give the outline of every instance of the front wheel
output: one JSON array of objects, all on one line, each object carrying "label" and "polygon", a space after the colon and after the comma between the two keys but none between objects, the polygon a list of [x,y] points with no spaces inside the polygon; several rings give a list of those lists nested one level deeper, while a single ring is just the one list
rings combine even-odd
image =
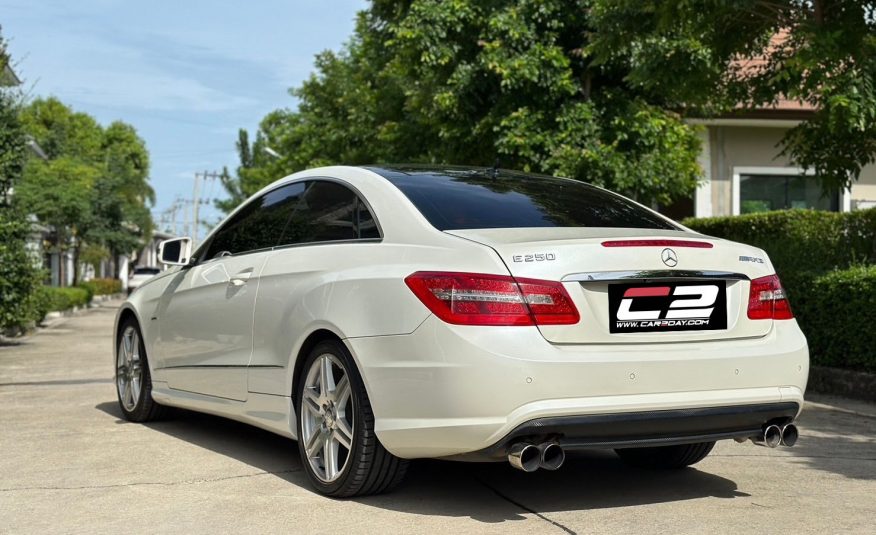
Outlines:
[{"label": "front wheel", "polygon": [[335,497],[349,497],[385,492],[400,483],[406,471],[408,462],[392,455],[381,445],[374,431],[374,417],[364,385],[355,363],[344,346],[339,341],[325,341],[318,344],[308,356],[303,368],[304,372],[298,382],[296,396],[296,411],[298,415],[298,446],[304,470],[312,483],[323,494]]},{"label": "front wheel", "polygon": [[116,382],[118,402],[124,418],[134,422],[147,422],[161,418],[165,413],[165,408],[154,401],[152,397],[152,388],[151,377],[146,353],[139,327],[134,319],[128,319],[121,325],[121,334],[116,355]]},{"label": "front wheel", "polygon": [[619,449],[614,450],[624,462],[638,467],[665,469],[678,469],[698,463],[710,453],[714,446],[715,441],[700,443],[667,446]]}]

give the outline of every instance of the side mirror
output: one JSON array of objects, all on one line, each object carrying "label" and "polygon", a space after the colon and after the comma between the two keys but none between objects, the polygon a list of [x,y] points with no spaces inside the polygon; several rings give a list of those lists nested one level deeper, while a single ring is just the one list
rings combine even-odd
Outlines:
[{"label": "side mirror", "polygon": [[189,262],[191,255],[192,240],[187,237],[166,240],[160,243],[158,249],[158,253],[159,261],[166,265],[185,265]]}]

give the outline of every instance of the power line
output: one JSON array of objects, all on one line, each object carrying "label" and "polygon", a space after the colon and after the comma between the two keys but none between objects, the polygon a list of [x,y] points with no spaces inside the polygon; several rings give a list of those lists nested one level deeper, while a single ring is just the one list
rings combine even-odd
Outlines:
[{"label": "power line", "polygon": [[201,181],[211,180],[214,182],[220,178],[221,174],[215,171],[208,172],[206,170],[201,173],[195,172],[194,177],[192,203],[192,221],[191,234],[193,242],[193,246],[197,247],[199,240],[199,232],[200,226],[199,209],[202,202],[200,197],[201,193]]}]

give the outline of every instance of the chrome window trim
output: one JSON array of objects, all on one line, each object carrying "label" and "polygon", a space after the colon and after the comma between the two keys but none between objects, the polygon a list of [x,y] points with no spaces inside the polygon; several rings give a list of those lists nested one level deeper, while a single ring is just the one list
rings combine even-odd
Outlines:
[{"label": "chrome window trim", "polygon": [[563,277],[562,282],[604,282],[658,280],[682,280],[699,279],[706,280],[710,279],[725,280],[751,280],[747,275],[740,273],[721,271],[693,270],[641,270],[637,271],[621,271],[587,272],[572,274]]}]

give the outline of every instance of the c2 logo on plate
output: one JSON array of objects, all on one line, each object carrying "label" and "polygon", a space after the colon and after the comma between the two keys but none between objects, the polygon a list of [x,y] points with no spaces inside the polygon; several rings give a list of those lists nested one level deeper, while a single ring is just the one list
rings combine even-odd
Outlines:
[{"label": "c2 logo on plate", "polygon": [[610,328],[611,333],[686,330],[709,330],[726,328],[726,281],[704,282],[690,282],[623,284],[609,284]]}]

